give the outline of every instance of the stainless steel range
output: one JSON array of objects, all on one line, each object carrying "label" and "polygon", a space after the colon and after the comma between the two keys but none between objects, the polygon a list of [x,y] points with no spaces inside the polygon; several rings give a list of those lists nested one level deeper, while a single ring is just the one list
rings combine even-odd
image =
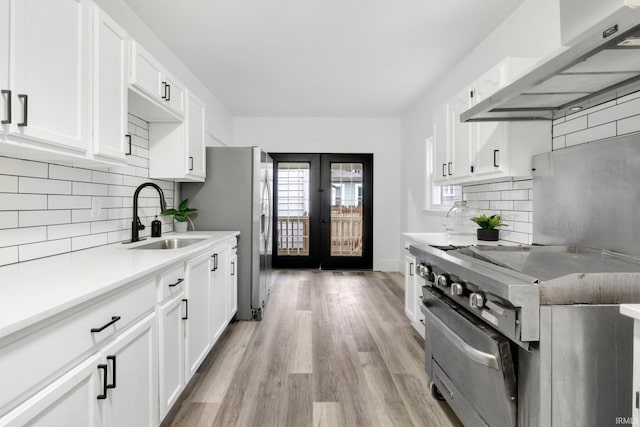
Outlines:
[{"label": "stainless steel range", "polygon": [[616,418],[631,416],[632,321],[620,315],[617,303],[640,302],[640,262],[635,258],[607,251],[557,246],[501,247],[477,246],[446,251],[426,246],[411,246],[410,251],[418,260],[417,273],[424,279],[422,311],[425,315],[425,367],[432,381],[432,393],[445,399],[466,426],[614,426]]}]

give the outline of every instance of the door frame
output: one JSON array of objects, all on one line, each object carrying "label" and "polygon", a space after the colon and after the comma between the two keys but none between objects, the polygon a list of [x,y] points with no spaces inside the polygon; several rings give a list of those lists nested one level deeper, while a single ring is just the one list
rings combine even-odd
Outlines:
[{"label": "door frame", "polygon": [[[273,217],[273,268],[307,268],[369,270],[373,269],[373,153],[269,153],[274,160],[273,189],[274,210]],[[310,164],[309,203],[309,256],[277,256],[277,234],[278,218],[277,214],[278,198],[278,185],[277,170],[279,162],[297,162]],[[330,228],[331,202],[331,184],[330,167],[331,163],[363,163],[362,201],[363,223],[362,234],[362,256],[331,256]]]}]

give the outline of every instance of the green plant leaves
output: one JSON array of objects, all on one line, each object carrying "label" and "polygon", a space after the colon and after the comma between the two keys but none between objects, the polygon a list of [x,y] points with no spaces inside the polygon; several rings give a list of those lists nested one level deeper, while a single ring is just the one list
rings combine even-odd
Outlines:
[{"label": "green plant leaves", "polygon": [[482,229],[486,229],[490,230],[500,226],[505,226],[509,225],[502,223],[500,215],[494,215],[488,216],[485,214],[481,214],[480,216],[469,219],[474,222]]},{"label": "green plant leaves", "polygon": [[161,215],[166,216],[172,215],[177,222],[184,222],[188,219],[186,218],[193,213],[197,212],[197,208],[189,208],[188,205],[189,199],[184,199],[179,205],[177,210],[172,208],[161,212]]}]

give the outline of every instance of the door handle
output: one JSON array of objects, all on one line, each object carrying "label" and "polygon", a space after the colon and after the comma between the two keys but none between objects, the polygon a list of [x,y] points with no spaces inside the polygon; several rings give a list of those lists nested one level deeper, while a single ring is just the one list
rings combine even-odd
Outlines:
[{"label": "door handle", "polygon": [[108,388],[107,381],[107,365],[105,364],[99,364],[98,366],[98,370],[103,370],[103,390],[101,394],[97,395],[97,400],[102,400],[107,398],[107,386]]},{"label": "door handle", "polygon": [[231,271],[230,275],[233,276],[235,275],[235,262],[231,262]]},{"label": "door handle", "polygon": [[6,99],[6,119],[2,120],[0,124],[10,124],[12,121],[12,100],[11,98],[12,94],[11,90],[1,90],[1,94],[7,96]]},{"label": "door handle", "polygon": [[112,377],[112,382],[111,384],[107,384],[106,387],[108,389],[115,389],[116,387],[116,355],[111,355],[106,357],[107,361],[111,361],[112,363],[113,372]]},{"label": "door handle", "polygon": [[447,168],[448,172],[448,175],[451,176],[452,174],[451,170],[452,166],[452,162],[448,162]]},{"label": "door handle", "polygon": [[182,299],[182,300],[185,304],[185,314],[183,318],[182,316],[182,320],[187,320],[188,318],[188,299]]},{"label": "door handle", "polygon": [[184,280],[183,278],[179,278],[176,282],[168,285],[170,287],[174,287],[183,282]]},{"label": "door handle", "polygon": [[163,94],[162,94],[161,98],[166,100],[167,88],[167,84],[166,82],[162,82],[163,89],[162,90]]},{"label": "door handle", "polygon": [[444,177],[448,176],[446,174],[446,163],[443,163],[442,168],[442,176]]},{"label": "door handle", "polygon": [[190,164],[189,171],[192,171],[194,167],[193,164],[194,166],[194,160],[192,156],[189,157]]},{"label": "door handle", "polygon": [[329,223],[328,222],[328,220],[326,219],[321,219],[320,223],[321,222],[323,224]]},{"label": "door handle", "polygon": [[130,134],[126,134],[125,137],[127,139],[128,143],[128,152],[124,154],[126,155],[132,155],[132,138]]},{"label": "door handle", "polygon": [[28,126],[28,95],[24,94],[18,94],[18,99],[22,100],[23,106],[23,121],[16,125],[20,127],[24,127]]},{"label": "door handle", "polygon": [[414,276],[414,263],[410,263],[409,270],[409,274],[410,276]]},{"label": "door handle", "polygon": [[171,89],[170,85],[168,84],[166,84],[165,89],[165,99],[168,103],[170,101]]},{"label": "door handle", "polygon": [[112,316],[111,321],[110,321],[102,326],[97,328],[91,328],[91,332],[93,333],[97,333],[102,331],[108,327],[114,324],[122,318],[119,316]]},{"label": "door handle", "polygon": [[500,150],[496,149],[494,150],[493,151],[493,166],[495,167],[499,167],[498,161],[497,158]]}]

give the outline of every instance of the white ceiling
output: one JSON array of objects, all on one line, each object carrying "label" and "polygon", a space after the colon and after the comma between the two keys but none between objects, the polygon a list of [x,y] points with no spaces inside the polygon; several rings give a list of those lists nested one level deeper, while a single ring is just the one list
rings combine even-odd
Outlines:
[{"label": "white ceiling", "polygon": [[368,117],[399,116],[520,4],[521,0],[227,0],[125,0],[133,9],[235,116],[345,116]]}]

